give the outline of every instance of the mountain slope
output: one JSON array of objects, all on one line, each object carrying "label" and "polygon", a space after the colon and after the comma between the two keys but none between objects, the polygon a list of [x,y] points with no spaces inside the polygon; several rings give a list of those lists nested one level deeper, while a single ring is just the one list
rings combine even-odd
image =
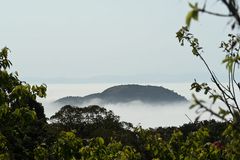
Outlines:
[{"label": "mountain slope", "polygon": [[126,103],[134,101],[141,101],[142,103],[153,104],[163,104],[170,103],[183,102],[187,102],[186,98],[170,90],[163,87],[157,86],[152,86],[132,85],[121,85],[117,86],[114,86],[107,89],[100,93],[91,94],[83,97],[64,97],[54,102],[57,103],[64,105],[70,104],[71,105],[86,105],[93,104],[93,103],[98,105],[109,104]]}]

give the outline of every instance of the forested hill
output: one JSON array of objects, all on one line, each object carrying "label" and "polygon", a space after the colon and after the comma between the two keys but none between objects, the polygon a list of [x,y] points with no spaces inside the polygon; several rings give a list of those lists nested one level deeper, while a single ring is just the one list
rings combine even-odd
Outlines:
[{"label": "forested hill", "polygon": [[170,103],[187,102],[186,98],[180,95],[175,92],[160,86],[152,86],[132,85],[121,85],[117,86],[114,86],[107,89],[100,93],[91,94],[83,97],[81,97],[75,96],[77,97],[70,96],[64,97],[54,102],[63,105],[83,105],[96,104],[98,105],[109,104],[126,103],[134,101],[139,101],[143,103],[150,104],[163,104]]}]

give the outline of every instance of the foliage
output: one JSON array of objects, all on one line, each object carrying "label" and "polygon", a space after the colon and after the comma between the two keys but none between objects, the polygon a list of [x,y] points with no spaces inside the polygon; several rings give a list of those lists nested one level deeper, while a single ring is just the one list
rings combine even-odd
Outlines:
[{"label": "foliage", "polygon": [[[1,87],[0,128],[0,159],[34,159],[39,160],[46,159],[101,159],[117,159],[128,160],[147,159],[213,159],[228,158],[239,159],[239,151],[235,148],[240,146],[238,142],[235,138],[239,136],[234,124],[229,125],[226,130],[222,129],[226,124],[214,122],[192,123],[178,128],[144,129],[140,127],[134,128],[131,123],[123,122],[119,121],[119,116],[114,115],[113,111],[108,111],[104,108],[97,106],[91,106],[83,108],[74,107],[69,105],[62,108],[54,115],[51,118],[52,123],[48,124],[45,117],[41,104],[36,101],[36,97],[44,97],[46,89],[44,86],[37,87],[18,80],[17,75],[13,76],[13,74],[8,72],[5,64],[0,73],[6,74],[5,78],[1,77],[4,83],[1,83]],[[223,132],[222,136],[219,132]],[[11,63],[5,59],[6,62]]]},{"label": "foliage", "polygon": [[103,122],[107,121],[111,121],[112,123],[117,122],[119,122],[119,116],[115,116],[112,111],[108,111],[104,108],[94,105],[82,108],[70,106],[71,105],[67,105],[63,107],[49,119],[54,123],[60,123],[67,127],[69,127],[70,130],[74,128],[79,127],[78,125],[91,124]]},{"label": "foliage", "polygon": [[107,142],[112,137],[117,140],[119,140],[125,144],[134,143],[130,141],[132,141],[135,135],[130,131],[134,126],[130,123],[120,121],[119,116],[115,115],[112,111],[107,111],[105,108],[94,105],[86,107],[80,108],[67,105],[62,108],[50,118],[52,125],[53,130],[55,128],[56,132],[63,131],[61,130],[68,131],[75,130],[78,135],[83,138],[91,138],[99,136],[104,138]]},{"label": "foliage", "polygon": [[208,128],[202,127],[197,130],[193,132],[189,132],[186,138],[184,138],[183,133],[179,130],[175,130],[170,136],[170,140],[163,139],[159,133],[153,132],[150,130],[145,130],[141,128],[137,128],[136,132],[138,136],[139,141],[141,141],[139,150],[141,151],[143,159],[173,159],[177,160],[186,159],[196,160],[201,159],[203,160],[208,159],[214,159],[219,160],[217,159],[224,158],[222,153],[226,150],[219,146],[222,145],[220,140],[216,141],[211,141],[211,139]]},{"label": "foliage", "polygon": [[194,3],[189,3],[190,8],[191,10],[187,13],[186,18],[186,23],[187,27],[189,27],[191,23],[191,20],[196,20],[196,22],[199,18],[199,13],[203,13],[219,17],[231,18],[231,20],[227,23],[230,24],[232,29],[235,29],[235,27],[240,25],[240,21],[239,8],[238,1],[236,0],[220,0],[216,2],[221,3],[227,8],[228,12],[227,14],[225,13],[220,13],[213,11],[208,10],[207,7],[208,0],[205,1],[201,3],[204,3],[200,5],[198,3],[192,4]]},{"label": "foliage", "polygon": [[119,142],[114,141],[116,140],[112,140],[107,145],[102,137],[98,137],[91,139],[85,140],[85,142],[80,138],[76,136],[74,132],[61,132],[56,142],[51,146],[49,150],[47,149],[43,146],[38,146],[35,150],[35,154],[34,158],[37,159],[53,159],[66,160],[79,159],[86,160],[84,159],[95,160],[110,160],[114,159],[129,160],[135,160],[140,159],[140,154],[136,152],[136,150],[129,146],[124,146]]},{"label": "foliage", "polygon": [[230,40],[227,42],[222,42],[220,48],[223,48],[226,53],[226,57],[223,61],[226,65],[228,72],[228,78],[229,76],[228,82],[226,86],[222,83],[219,80],[212,70],[210,68],[201,54],[203,48],[199,46],[198,39],[193,36],[186,27],[182,27],[177,33],[177,37],[182,45],[186,40],[192,48],[192,54],[200,58],[203,62],[207,69],[210,74],[212,82],[216,85],[217,90],[209,87],[207,83],[200,84],[195,81],[191,86],[191,89],[193,89],[197,92],[203,91],[205,95],[209,95],[209,99],[212,100],[212,104],[214,104],[218,101],[221,101],[225,106],[220,107],[218,112],[215,111],[206,106],[203,101],[199,100],[193,95],[194,102],[191,108],[199,106],[198,110],[202,113],[206,112],[210,112],[212,115],[216,116],[221,119],[227,121],[226,117],[229,115],[235,120],[240,111],[239,105],[236,98],[236,88],[240,90],[240,87],[235,79],[236,67],[239,63],[239,53],[238,55],[239,47],[239,41],[237,37],[233,35],[229,34]]},{"label": "foliage", "polygon": [[161,128],[153,129],[143,129],[140,127],[133,127],[131,123],[124,122],[120,122],[119,116],[114,115],[112,111],[108,111],[104,108],[97,106],[91,106],[83,108],[74,107],[69,105],[65,106],[54,115],[50,119],[52,123],[48,124],[44,113],[43,106],[35,100],[38,97],[46,97],[46,85],[32,86],[18,79],[18,73],[9,73],[9,69],[12,65],[8,58],[9,49],[5,47],[0,51],[0,142],[0,159],[8,160],[13,159],[27,159],[46,160],[50,159],[69,160],[79,159],[100,160],[110,160],[114,159],[129,160],[135,160],[140,159],[147,160],[151,159],[156,160],[164,159],[183,160],[201,160],[209,159],[213,160],[226,159],[230,159],[235,160],[240,159],[240,111],[236,96],[240,86],[236,79],[236,71],[240,61],[239,51],[240,47],[240,40],[239,36],[229,34],[229,40],[221,43],[220,47],[226,55],[225,59],[222,61],[226,66],[228,73],[229,80],[227,85],[222,84],[208,65],[204,57],[202,56],[203,50],[199,43],[198,39],[189,31],[189,27],[192,20],[198,20],[199,12],[205,13],[218,16],[232,17],[234,20],[231,25],[232,28],[240,24],[240,20],[238,12],[238,3],[234,0],[220,0],[227,8],[229,12],[227,15],[208,11],[205,3],[203,7],[199,8],[199,4],[189,4],[191,11],[187,14],[186,19],[187,27],[182,27],[177,33],[177,37],[181,45],[189,44],[192,50],[193,55],[199,58],[204,64],[207,69],[216,88],[212,88],[206,83],[199,83],[196,81],[191,85],[191,89],[206,94],[211,101],[213,105],[220,101],[223,104],[218,111],[213,110],[195,96],[193,96],[194,102],[191,108],[197,107],[200,114],[208,112],[224,121],[222,122],[210,121],[198,122],[198,116],[195,122],[178,127]]},{"label": "foliage", "polygon": [[[212,101],[212,105],[221,103],[222,105],[218,107],[218,111],[214,110],[206,104],[203,100],[199,100],[194,94],[193,97],[194,102],[190,108],[197,108],[198,113],[200,113],[196,120],[204,113],[207,112],[214,116],[219,118],[224,121],[226,121],[228,125],[222,133],[221,136],[222,141],[215,141],[214,146],[220,150],[213,151],[214,155],[214,158],[235,159],[240,159],[239,140],[240,132],[239,128],[240,118],[240,111],[239,104],[237,98],[237,93],[239,89],[240,91],[240,86],[236,78],[237,68],[238,70],[240,59],[239,53],[240,45],[240,39],[238,35],[229,34],[228,37],[229,38],[227,42],[221,41],[220,47],[223,51],[225,53],[225,57],[222,62],[226,67],[228,74],[228,80],[227,85],[223,84],[218,78],[209,66],[206,61],[204,57],[202,56],[203,50],[198,41],[198,40],[189,30],[190,23],[192,19],[197,20],[199,12],[222,17],[230,17],[234,19],[231,22],[231,28],[234,29],[236,25],[240,26],[240,21],[239,8],[238,1],[234,0],[220,0],[219,3],[222,3],[227,9],[229,13],[227,14],[213,12],[206,10],[207,1],[206,0],[202,8],[199,8],[197,4],[195,5],[190,4],[191,10],[186,17],[186,23],[187,27],[182,27],[177,33],[177,37],[182,47],[186,42],[191,46],[193,55],[199,58],[203,62],[209,73],[211,77],[212,82],[215,84],[215,88],[209,87],[207,83],[199,83],[195,81],[190,87],[197,92],[203,92]],[[209,150],[212,151],[213,147]],[[225,145],[222,145],[224,141]]]},{"label": "foliage", "polygon": [[33,154],[33,150],[38,143],[43,140],[44,134],[44,126],[46,123],[46,119],[44,114],[44,110],[42,105],[36,101],[37,97],[46,97],[46,85],[36,86],[37,85],[31,86],[24,82],[19,80],[17,72],[13,73],[9,73],[9,70],[12,65],[8,58],[9,49],[6,47],[1,50],[0,55],[0,119],[0,132],[1,146],[0,157],[3,159],[32,159]]},{"label": "foliage", "polygon": [[[191,131],[183,134],[181,131],[173,131],[169,136],[169,138],[163,139],[161,134],[166,135],[167,133],[163,132],[161,133],[154,130],[146,130],[139,128],[134,128],[131,123],[124,122],[120,122],[119,116],[114,115],[112,111],[108,111],[104,108],[97,106],[92,106],[81,108],[69,106],[65,106],[51,118],[52,123],[47,124],[45,116],[41,104],[36,101],[36,97],[44,97],[46,89],[44,86],[32,86],[19,80],[16,75],[8,72],[6,67],[10,65],[5,64],[0,73],[5,75],[5,80],[2,76],[1,91],[1,96],[0,119],[1,122],[0,127],[0,159],[58,159],[120,159],[124,160],[147,159],[178,159],[189,156],[186,150],[187,149],[200,147],[199,152],[193,153],[196,155],[200,154],[206,141],[202,141],[202,139],[196,139],[202,136],[202,130],[196,129],[195,133]],[[10,63],[6,58],[4,61]],[[207,135],[208,132],[203,132]],[[192,137],[188,138],[189,134]]]},{"label": "foliage", "polygon": [[[110,159],[108,160],[117,159],[128,160],[147,159],[213,159],[228,158],[236,159],[240,158],[238,149],[239,141],[234,138],[240,138],[234,124],[228,125],[228,129],[224,130],[226,124],[213,121],[209,122],[195,123],[186,124],[180,127],[149,129],[143,129],[140,127],[134,128],[131,123],[124,122],[120,122],[119,116],[114,115],[112,111],[108,111],[104,108],[97,106],[92,106],[81,108],[70,106],[65,106],[51,118],[52,123],[47,124],[44,114],[35,109],[41,105],[36,101],[36,97],[45,94],[44,89],[40,90],[18,80],[16,75],[15,83],[17,82],[15,87],[6,80],[6,84],[12,88],[11,92],[6,89],[3,95],[5,103],[2,103],[0,109],[0,130],[0,159],[34,159],[38,160],[47,159]],[[14,97],[14,100],[10,101],[10,97]],[[6,86],[2,86],[1,90]]]},{"label": "foliage", "polygon": [[[205,112],[209,112],[213,115],[223,120],[228,121],[230,115],[232,121],[239,121],[240,108],[237,99],[237,92],[240,88],[240,86],[236,78],[236,71],[238,66],[239,68],[240,60],[239,52],[240,46],[240,37],[232,34],[228,34],[229,40],[225,42],[222,40],[220,47],[226,55],[222,62],[222,63],[226,65],[226,68],[228,72],[228,80],[227,85],[224,85],[218,78],[208,65],[204,57],[202,56],[203,50],[199,43],[197,38],[195,38],[193,34],[189,32],[189,27],[183,27],[177,32],[177,37],[181,45],[184,45],[185,42],[189,43],[192,50],[193,55],[197,56],[203,62],[209,73],[212,81],[216,85],[216,89],[209,87],[207,83],[200,84],[195,81],[190,87],[197,92],[203,91],[207,95],[208,95],[210,100],[212,100],[212,104],[214,104],[218,101],[222,102],[224,106],[220,106],[218,112],[213,110],[204,104],[205,101],[199,100],[193,95],[194,102],[191,108],[198,106],[198,110],[201,114]],[[231,0],[227,1],[223,0],[221,2],[225,4],[231,14],[229,16],[236,18],[234,23],[238,22],[239,14],[234,11],[238,9],[238,5],[235,0]],[[195,4],[195,10],[204,12],[209,13],[204,9],[200,10]],[[186,19],[190,18],[187,15]],[[191,8],[194,8],[191,4]],[[188,26],[190,25],[187,23]],[[233,123],[239,123],[235,122]]]},{"label": "foliage", "polygon": [[[204,158],[209,157],[220,156],[214,154],[217,152],[211,143],[222,141],[224,137],[220,135],[224,130],[226,125],[227,124],[218,122],[213,120],[209,122],[207,121],[199,123],[191,123],[177,128],[177,127],[150,129],[147,130],[140,127],[135,128],[131,128],[128,132],[127,136],[128,143],[125,142],[124,139],[118,139],[118,137],[127,133],[123,130],[115,130],[115,128],[109,128],[109,132],[114,131],[115,134],[108,134],[109,137],[100,138],[101,143],[111,145],[116,143],[122,146],[130,146],[130,148],[134,150],[137,154],[141,156],[141,159],[183,159],[187,157],[192,160],[195,156],[199,157],[200,155]],[[70,133],[75,136],[74,140],[80,139],[79,143],[82,151],[89,151],[86,153],[90,158],[90,154],[93,157],[97,157],[99,153],[95,156],[95,150],[97,145],[95,143],[97,137],[101,136],[101,132],[92,137],[83,137],[81,131],[79,131],[79,124],[77,125],[74,123],[85,122],[84,118],[82,119],[83,116],[79,115],[73,114],[80,110],[83,111],[83,110],[88,111],[81,114],[89,114],[89,111],[100,110],[108,112],[107,110],[97,106],[96,105],[94,110],[90,110],[91,106],[84,108],[80,108],[69,106],[65,106],[59,111],[62,111],[68,108],[68,114],[66,114],[63,112],[59,115],[60,112],[57,113],[59,120],[55,115],[53,121],[56,125],[67,121],[64,120],[74,120],[79,119],[79,121],[75,121],[67,124],[72,126],[71,128],[75,134]],[[59,148],[65,147],[69,148],[74,147],[65,142]],[[95,121],[102,121],[101,124],[104,124],[104,116]],[[90,124],[92,125],[95,123],[92,123],[97,116],[91,116],[92,119]],[[110,153],[108,148],[105,148],[107,153],[112,155],[114,153]],[[211,148],[212,150],[211,155],[207,150]],[[59,132],[66,128],[61,126]],[[94,132],[90,127],[88,132]],[[107,124],[100,126],[105,128]],[[62,122],[61,117],[65,117]],[[80,137],[85,138],[82,141]],[[58,142],[54,142],[54,144],[59,144]],[[75,152],[77,157],[79,153]],[[77,150],[73,148],[71,151]],[[62,115],[67,115],[67,118]],[[93,143],[94,141],[94,145],[90,145]],[[192,154],[190,156],[190,150]],[[97,112],[93,112],[96,113],[100,114]],[[105,155],[100,156],[104,157]],[[106,160],[108,157],[105,157]],[[71,132],[70,130],[67,132]],[[92,151],[93,153],[89,152]]]}]

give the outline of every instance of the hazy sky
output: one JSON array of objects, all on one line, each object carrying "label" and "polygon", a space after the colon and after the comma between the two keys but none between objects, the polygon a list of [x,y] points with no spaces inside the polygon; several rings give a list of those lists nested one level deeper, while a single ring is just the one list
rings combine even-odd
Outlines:
[{"label": "hazy sky", "polygon": [[[159,81],[191,81],[195,78],[202,79],[208,79],[206,71],[201,62],[191,55],[191,51],[189,47],[181,47],[178,43],[174,33],[185,23],[185,15],[189,9],[187,1],[183,0],[82,0],[43,0],[39,1],[27,0],[15,1],[9,0],[1,2],[0,19],[1,19],[0,34],[0,43],[1,47],[8,46],[12,52],[10,57],[14,65],[13,69],[18,71],[22,78],[27,81],[59,82],[63,81],[70,82],[77,81],[82,82],[95,79],[102,82],[106,81],[135,81],[142,80],[146,82]],[[199,38],[205,48],[207,60],[217,73],[224,67],[219,64],[223,55],[218,48],[221,40],[225,39],[228,32],[227,19],[223,19],[209,16],[200,15],[200,22],[192,24],[192,30]],[[208,4],[209,8],[221,11],[215,0]]]}]

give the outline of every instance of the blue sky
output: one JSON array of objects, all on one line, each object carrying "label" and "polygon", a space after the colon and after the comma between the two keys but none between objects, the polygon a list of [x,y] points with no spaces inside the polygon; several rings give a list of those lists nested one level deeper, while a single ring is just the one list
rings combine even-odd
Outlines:
[{"label": "blue sky", "polygon": [[[49,82],[55,83],[90,82],[135,82],[142,81],[147,83],[159,81],[170,82],[180,82],[191,81],[195,78],[203,80],[209,80],[206,70],[201,62],[191,55],[191,51],[189,47],[180,47],[175,36],[176,31],[184,24],[186,14],[189,9],[187,0],[172,0],[168,1],[152,0],[52,0],[32,1],[28,0],[14,1],[10,0],[1,2],[0,19],[1,19],[0,34],[0,43],[1,47],[8,46],[11,50],[11,60],[14,64],[13,69],[18,71],[21,78],[27,81],[48,83]],[[200,22],[192,23],[192,31],[200,40],[206,52],[204,55],[215,72],[222,78],[224,66],[220,65],[223,55],[218,48],[221,40],[226,40],[226,36],[229,31],[227,24],[228,20],[226,19],[200,15]],[[212,2],[208,4],[209,9],[220,11],[225,8],[220,8],[216,1]]]}]

